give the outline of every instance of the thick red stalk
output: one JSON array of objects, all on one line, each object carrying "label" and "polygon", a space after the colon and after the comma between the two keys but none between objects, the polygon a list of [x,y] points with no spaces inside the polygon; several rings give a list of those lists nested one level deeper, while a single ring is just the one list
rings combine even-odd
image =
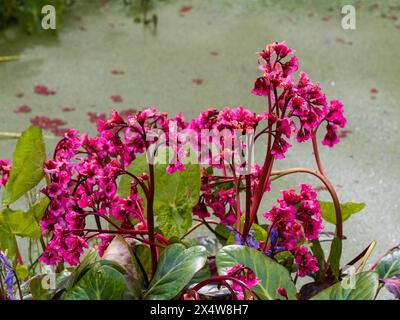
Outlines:
[{"label": "thick red stalk", "polygon": [[[251,208],[251,179],[250,175],[246,175],[245,177],[246,181],[246,202],[245,219],[244,230],[248,230],[251,218],[250,214]],[[246,238],[245,238],[242,240],[246,240]]]},{"label": "thick red stalk", "polygon": [[157,262],[158,258],[157,253],[157,247],[154,245],[155,241],[155,236],[154,217],[154,213],[153,209],[155,180],[154,177],[154,165],[149,163],[149,197],[147,203],[147,221],[148,233],[150,245],[151,256],[152,262],[152,274],[154,275],[156,271],[157,267]]}]

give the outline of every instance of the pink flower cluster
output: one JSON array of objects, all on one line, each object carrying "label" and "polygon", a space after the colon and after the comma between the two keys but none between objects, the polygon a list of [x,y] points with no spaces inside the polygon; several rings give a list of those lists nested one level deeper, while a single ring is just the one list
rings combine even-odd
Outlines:
[{"label": "pink flower cluster", "polygon": [[[279,206],[275,206],[269,211],[264,214],[265,218],[271,221],[270,230],[274,237],[274,247],[279,247],[280,250],[290,251],[294,254],[295,260],[299,267],[298,273],[301,277],[312,274],[318,270],[316,263],[317,260],[311,255],[306,247],[302,245],[305,240],[313,240],[318,239],[319,233],[323,228],[321,214],[321,209],[317,199],[317,195],[310,185],[304,184],[300,184],[300,195],[293,189],[282,191],[283,198],[278,200]],[[270,247],[269,249],[275,250]]]},{"label": "pink flower cluster", "polygon": [[[122,175],[130,173],[125,170],[135,159],[137,154],[143,154],[151,145],[162,144],[169,146],[174,145],[173,150],[177,153],[184,153],[179,137],[171,144],[168,136],[157,135],[158,130],[172,135],[169,124],[170,120],[165,113],[157,112],[153,107],[129,116],[125,122],[114,109],[110,118],[105,121],[99,120],[99,135],[91,139],[87,134],[79,135],[77,131],[73,129],[69,130],[58,144],[55,151],[54,159],[46,161],[44,171],[50,176],[50,183],[42,191],[51,201],[45,214],[40,224],[43,231],[52,235],[47,247],[40,259],[44,263],[54,265],[62,261],[74,265],[78,264],[81,255],[88,246],[87,241],[95,237],[101,238],[102,243],[98,246],[100,253],[106,248],[113,237],[112,233],[105,232],[101,224],[112,225],[123,234],[126,232],[134,237],[136,233],[130,231],[147,229],[146,221],[143,211],[143,200],[139,194],[139,189],[146,186],[148,178],[146,172],[139,176],[134,176],[129,196],[123,198],[117,194],[117,178]],[[173,118],[179,130],[187,126],[183,117],[179,115]],[[184,166],[178,162],[168,167],[168,172],[172,173],[177,170],[184,170]],[[87,220],[90,216],[97,222],[97,229],[92,230],[87,227]],[[134,225],[134,221],[140,222]]]},{"label": "pink flower cluster", "polygon": [[[199,159],[201,163],[206,163],[215,168],[220,169],[229,164],[240,163],[240,151],[242,151],[246,143],[243,139],[242,135],[254,133],[261,122],[266,119],[267,115],[266,113],[259,115],[241,106],[234,108],[225,107],[222,111],[212,108],[200,113],[199,116],[190,123],[189,127],[195,134],[196,141],[191,140],[193,148],[200,153]],[[211,147],[215,147],[218,153],[209,156],[208,151]],[[203,150],[207,151],[204,158]]]},{"label": "pink flower cluster", "polygon": [[5,186],[8,180],[10,171],[11,171],[11,165],[9,161],[7,160],[1,160],[0,158],[0,188],[3,186]]},{"label": "pink flower cluster", "polygon": [[[243,232],[243,239],[247,236],[256,216],[263,193],[270,190],[270,177],[274,160],[284,158],[287,151],[291,146],[289,142],[294,136],[299,143],[315,137],[318,128],[325,121],[327,132],[322,143],[331,147],[340,141],[336,130],[346,125],[343,104],[336,100],[328,102],[318,83],[314,84],[304,72],[300,72],[298,81],[292,76],[298,69],[298,61],[293,51],[283,43],[273,43],[259,53],[260,69],[264,74],[255,81],[254,94],[267,97],[268,109],[265,113],[257,114],[243,107],[206,110],[188,124],[180,114],[172,118],[154,108],[136,112],[126,119],[113,109],[110,119],[101,118],[98,122],[98,136],[91,138],[85,134],[79,135],[76,130],[69,130],[57,146],[54,158],[45,163],[45,172],[49,175],[51,183],[42,191],[52,200],[41,222],[42,230],[51,234],[52,238],[41,260],[52,265],[64,260],[70,264],[77,264],[88,240],[96,237],[102,240],[97,247],[102,254],[115,234],[101,229],[101,222],[111,225],[123,234],[138,238],[138,231],[152,231],[154,223],[146,221],[144,215],[143,200],[139,192],[152,186],[146,173],[136,176],[126,171],[128,166],[135,160],[137,155],[146,153],[150,162],[154,156],[153,151],[161,146],[169,147],[174,154],[166,170],[171,174],[178,170],[186,170],[182,160],[188,155],[188,144],[198,155],[199,163],[203,164],[201,190],[198,203],[193,207],[193,214],[204,220],[214,214],[224,225],[231,226],[236,222],[236,230],[240,230],[241,216],[245,215],[246,228]],[[316,261],[302,244],[307,240],[317,239],[322,226],[320,207],[314,191],[310,186],[303,184],[299,195],[293,190],[284,191],[278,206],[266,213],[265,217],[271,221],[270,243],[266,253],[272,257],[275,251],[287,250],[292,251],[300,268],[299,275],[310,274],[317,270]],[[267,135],[266,157],[262,166],[254,162],[251,156],[255,142],[263,135]],[[124,198],[117,194],[117,179],[126,173],[132,177],[130,195]],[[97,223],[97,229],[88,229],[86,220],[89,216]],[[240,194],[246,191],[246,208],[240,205]],[[149,241],[150,236],[142,234],[140,239]]]},{"label": "pink flower cluster", "polygon": [[252,93],[262,96],[266,96],[274,107],[269,112],[268,119],[270,128],[276,124],[276,129],[270,132],[276,135],[272,151],[276,158],[284,158],[285,153],[291,145],[286,139],[290,138],[292,133],[296,133],[296,138],[298,142],[303,142],[312,138],[323,121],[327,121],[327,133],[323,141],[323,144],[331,147],[340,141],[337,132],[337,126],[344,127],[347,122],[343,115],[343,105],[337,100],[331,101],[328,106],[325,94],[321,90],[319,83],[315,84],[311,81],[305,72],[300,72],[299,81],[296,81],[292,74],[298,70],[298,61],[292,49],[287,47],[285,42],[267,45],[266,49],[258,53],[260,57],[259,59],[260,69],[264,74],[256,80]]},{"label": "pink flower cluster", "polygon": [[[229,226],[233,225],[235,223],[238,212],[236,195],[237,191],[237,188],[231,180],[227,180],[222,177],[217,176],[213,174],[209,174],[203,169],[201,192],[198,203],[193,208],[193,214],[202,219],[208,218],[212,214],[219,219],[222,224]],[[260,173],[261,167],[256,163],[252,168],[250,175],[251,189],[252,191],[259,185]],[[268,180],[266,191],[270,191],[270,184]],[[239,215],[244,214],[240,210]]]},{"label": "pink flower cluster", "polygon": [[[192,146],[195,150],[199,151],[199,162],[206,163],[212,168],[225,170],[226,166],[230,167],[232,172],[236,175],[238,175],[248,159],[240,154],[246,146],[247,141],[242,140],[238,133],[254,133],[260,123],[266,119],[267,114],[258,115],[243,107],[242,105],[236,108],[224,108],[223,110],[211,109],[200,113],[197,119],[192,120],[189,126],[196,134],[197,141]],[[209,217],[212,213],[219,218],[222,224],[231,225],[235,222],[236,218],[235,207],[236,201],[235,197],[236,191],[236,187],[231,183],[224,184],[224,188],[218,188],[224,182],[213,174],[208,174],[204,171],[203,173],[201,195],[198,203],[193,209],[193,213],[202,219]],[[257,184],[261,168],[255,162],[250,169],[251,182],[253,190]],[[209,155],[208,150],[214,148],[219,151],[215,154]],[[203,160],[201,150],[206,150],[206,161]],[[225,131],[225,135],[220,133]]]},{"label": "pink flower cluster", "polygon": [[[235,291],[237,299],[242,300],[246,299],[246,291],[244,287],[241,283],[245,284],[250,289],[260,283],[261,280],[257,278],[253,270],[249,268],[242,264],[239,264],[227,270],[227,276],[231,277],[240,281],[241,282],[233,282],[230,284],[231,288]],[[250,299],[255,298],[250,294]]]}]

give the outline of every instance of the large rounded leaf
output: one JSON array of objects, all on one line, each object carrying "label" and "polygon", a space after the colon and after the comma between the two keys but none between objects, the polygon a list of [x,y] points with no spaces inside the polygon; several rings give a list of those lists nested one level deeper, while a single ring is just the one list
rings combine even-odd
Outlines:
[{"label": "large rounded leaf", "polygon": [[278,288],[285,288],[289,299],[295,299],[296,295],[296,289],[286,268],[276,262],[257,250],[245,246],[235,245],[231,245],[222,248],[217,255],[216,261],[219,274],[226,274],[227,269],[239,264],[243,264],[252,269],[256,275],[261,281],[258,285],[254,287],[255,292],[262,298],[267,300],[282,299],[282,296],[277,292]]},{"label": "large rounded leaf", "polygon": [[181,244],[173,244],[164,250],[160,257],[156,272],[147,292],[145,294],[144,298],[154,300],[167,300],[176,297],[181,291],[190,281],[193,277],[205,264],[207,257],[207,252],[205,248],[201,246],[196,246],[188,248]]},{"label": "large rounded leaf", "polygon": [[375,272],[363,272],[346,278],[332,286],[322,291],[313,297],[312,300],[373,300],[376,294],[379,285],[378,276]]},{"label": "large rounded leaf", "polygon": [[381,259],[378,264],[375,270],[378,272],[380,280],[381,279],[385,279],[395,277],[395,276],[400,274],[400,248],[399,248],[390,252]]},{"label": "large rounded leaf", "polygon": [[123,275],[113,267],[106,265],[95,264],[79,281],[74,287],[63,296],[63,300],[122,300],[126,287],[126,283]]}]

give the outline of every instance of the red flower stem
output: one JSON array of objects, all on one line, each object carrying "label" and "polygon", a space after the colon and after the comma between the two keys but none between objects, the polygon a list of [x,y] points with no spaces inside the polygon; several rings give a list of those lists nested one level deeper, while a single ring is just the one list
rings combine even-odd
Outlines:
[{"label": "red flower stem", "polygon": [[148,234],[148,230],[135,230],[121,229],[117,230],[101,229],[89,229],[86,228],[82,229],[71,229],[67,231],[70,232],[96,232],[110,234],[121,234],[140,235],[146,235]]},{"label": "red flower stem", "polygon": [[[268,147],[265,160],[263,166],[260,177],[259,184],[254,192],[253,201],[249,217],[248,216],[249,221],[246,223],[246,227],[243,231],[243,238],[246,239],[250,230],[252,225],[256,219],[257,214],[263,195],[264,195],[265,187],[268,181],[272,167],[274,157],[271,153],[272,145],[272,125],[268,123],[268,131],[269,129],[268,138]],[[273,109],[272,104],[270,91],[269,89],[268,98],[268,113],[272,113]],[[279,135],[274,136],[275,139],[279,139],[281,134],[277,134]],[[277,101],[275,101],[277,109],[278,110]],[[274,95],[276,89],[274,86]]]},{"label": "red flower stem", "polygon": [[[130,234],[125,237],[130,238],[132,238],[136,240],[149,246],[150,246],[150,242],[145,239],[137,237],[136,235],[132,235]],[[87,241],[89,241],[98,236],[103,233],[101,232],[97,232],[95,233],[94,233],[89,236],[86,235],[85,237]],[[167,247],[166,246],[162,244],[156,243],[153,244],[159,247],[163,248]],[[90,231],[93,232],[95,231]]]},{"label": "red flower stem", "polygon": [[240,231],[241,227],[241,215],[240,192],[240,182],[241,180],[240,175],[238,179],[235,179],[236,188],[235,192],[235,196],[236,200],[235,199],[236,209],[236,217],[237,231]]},{"label": "red flower stem", "polygon": [[190,228],[180,239],[182,239],[189,235],[190,233],[194,231],[198,228],[203,225],[206,225],[208,223],[212,223],[217,225],[221,224],[216,221],[212,220],[201,220],[193,219],[194,221],[198,221],[200,222]]},{"label": "red flower stem", "polygon": [[204,219],[202,220],[194,218],[193,220],[196,221],[203,222],[205,224],[212,224],[219,225],[220,223],[218,221],[214,220],[206,220]]},{"label": "red flower stem", "polygon": [[152,266],[152,274],[154,275],[156,271],[157,267],[157,262],[158,258],[156,245],[154,245],[155,241],[155,237],[154,216],[153,208],[154,196],[154,185],[155,181],[154,176],[154,165],[149,163],[149,192],[147,204],[147,221],[148,233],[150,245],[151,256]]},{"label": "red flower stem", "polygon": [[209,184],[210,187],[219,186],[217,185],[223,184],[229,182],[233,182],[237,181],[237,178],[230,178],[220,181],[212,183]]},{"label": "red flower stem", "polygon": [[[93,215],[98,218],[102,218],[104,219],[110,224],[118,230],[121,230],[121,228],[117,225],[110,219],[106,216],[100,213],[96,212],[88,212],[84,213],[85,216],[92,215]],[[100,227],[99,229],[101,229]]]},{"label": "red flower stem", "polygon": [[[246,202],[245,219],[244,230],[250,230],[249,228],[249,224],[251,219],[250,215],[251,205],[251,179],[250,175],[246,175],[245,177],[246,181]],[[245,238],[241,240],[246,240],[246,238]]]},{"label": "red flower stem", "polygon": [[95,215],[95,219],[96,225],[98,229],[102,229],[100,218],[98,215]]},{"label": "red flower stem", "polygon": [[225,242],[227,239],[227,238],[220,234],[209,225],[210,223],[212,224],[219,225],[220,223],[214,220],[206,220],[192,219],[195,221],[203,221],[205,226],[211,232],[218,238],[222,238]]},{"label": "red flower stem", "polygon": [[18,260],[20,265],[23,266],[24,264],[21,254],[19,249],[17,250],[17,254]]},{"label": "red flower stem", "polygon": [[253,198],[253,203],[250,214],[249,221],[246,225],[248,227],[243,229],[243,238],[246,239],[257,214],[258,209],[265,191],[265,187],[270,175],[272,168],[272,164],[274,157],[270,152],[268,152],[265,159],[260,178],[259,183],[255,191],[255,194]]},{"label": "red flower stem", "polygon": [[142,180],[140,179],[135,175],[127,171],[121,171],[121,174],[125,174],[133,178],[141,187],[146,197],[147,198],[148,198],[150,194],[149,194],[150,192]]},{"label": "red flower stem", "polygon": [[317,141],[316,139],[316,135],[317,131],[315,131],[312,136],[312,142],[314,154],[318,169],[320,173],[324,176],[326,176],[326,175],[323,168],[320,158]]}]

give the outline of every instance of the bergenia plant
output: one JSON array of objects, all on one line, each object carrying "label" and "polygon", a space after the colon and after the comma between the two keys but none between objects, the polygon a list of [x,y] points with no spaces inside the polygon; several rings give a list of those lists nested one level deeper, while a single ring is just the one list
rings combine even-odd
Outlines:
[{"label": "bergenia plant", "polygon": [[[186,121],[181,113],[171,117],[153,107],[137,112],[125,118],[113,109],[109,119],[98,121],[98,134],[95,138],[71,128],[58,143],[51,159],[46,159],[40,129],[33,126],[23,133],[17,145],[12,167],[7,161],[0,162],[1,185],[5,185],[3,204],[7,206],[1,215],[0,226],[19,214],[33,218],[31,232],[19,232],[18,236],[37,240],[43,249],[30,272],[19,296],[37,299],[246,299],[288,300],[293,299],[375,299],[383,286],[399,298],[400,248],[389,250],[368,272],[363,270],[376,242],[373,242],[354,259],[343,266],[340,260],[344,238],[343,222],[365,205],[353,203],[341,204],[337,193],[323,167],[319,152],[318,132],[323,131],[322,145],[332,147],[340,142],[338,130],[346,125],[343,104],[338,100],[328,101],[319,83],[313,83],[305,72],[298,72],[298,61],[293,50],[284,43],[272,43],[258,53],[260,74],[251,92],[266,102],[265,112],[258,114],[242,106],[220,110],[212,108],[200,113],[194,120]],[[304,183],[282,192],[275,206],[266,211],[260,209],[277,179],[299,173],[313,176],[330,194],[331,202],[321,201],[312,185]],[[285,155],[294,142],[312,144],[315,168],[274,169],[276,164],[284,161]],[[44,176],[45,182],[41,190],[43,197],[33,202],[27,212],[11,210],[10,205],[40,182]],[[45,273],[31,274],[39,263],[52,266],[58,284],[47,291],[39,287]],[[24,264],[15,240],[13,265]],[[335,225],[335,232],[324,231],[324,221]],[[32,160],[26,152],[34,149],[39,151]],[[304,279],[302,287],[298,282],[299,277]]]}]

